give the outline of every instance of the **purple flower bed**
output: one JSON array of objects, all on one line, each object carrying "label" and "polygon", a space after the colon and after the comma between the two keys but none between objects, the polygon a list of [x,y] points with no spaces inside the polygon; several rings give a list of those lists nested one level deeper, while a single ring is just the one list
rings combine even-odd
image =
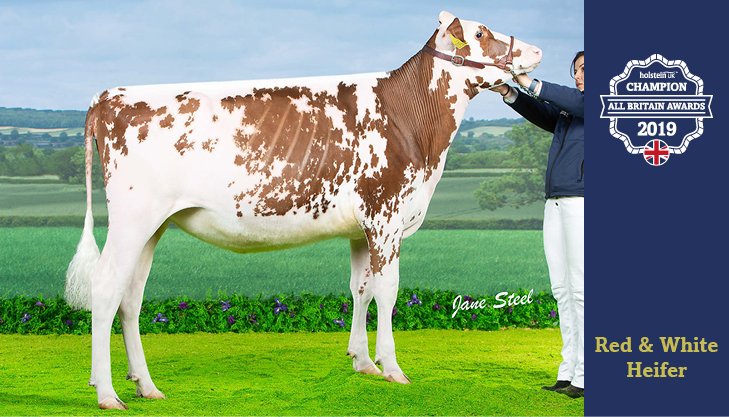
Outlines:
[{"label": "purple flower bed", "polygon": [[[354,299],[343,296],[320,296],[305,294],[301,295],[279,295],[275,297],[250,297],[234,295],[204,300],[184,298],[144,301],[140,317],[140,332],[146,333],[237,332],[350,331]],[[402,289],[391,313],[394,330],[435,329],[459,329],[492,330],[508,327],[546,328],[558,326],[559,320],[556,302],[550,293],[535,294],[531,304],[496,309],[491,307],[497,303],[494,298],[460,294],[464,300],[475,302],[485,298],[488,308],[460,311],[453,317],[453,302],[458,293],[450,291]],[[43,299],[19,296],[10,298],[0,298],[0,333],[41,334],[89,334],[91,325],[91,312],[73,310],[60,298]],[[375,330],[377,325],[376,303],[372,301],[366,313],[367,330]],[[115,318],[113,332],[121,333],[120,322]]]}]

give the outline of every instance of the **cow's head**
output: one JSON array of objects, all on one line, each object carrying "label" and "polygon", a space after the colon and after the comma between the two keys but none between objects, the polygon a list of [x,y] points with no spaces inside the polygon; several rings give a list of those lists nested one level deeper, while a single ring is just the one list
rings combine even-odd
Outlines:
[{"label": "cow's head", "polygon": [[[515,38],[511,47],[511,64],[503,65],[510,51],[511,37],[491,30],[484,24],[473,21],[461,20],[447,11],[442,11],[439,16],[439,26],[429,41],[427,45],[437,51],[451,56],[455,56],[454,65],[459,65],[460,57],[473,62],[487,64],[484,68],[475,68],[464,64],[463,69],[469,71],[468,80],[479,89],[488,88],[510,80],[514,74],[526,73],[531,71],[537,67],[541,61],[542,53],[538,47],[530,45]],[[497,65],[502,62],[501,68]]]}]

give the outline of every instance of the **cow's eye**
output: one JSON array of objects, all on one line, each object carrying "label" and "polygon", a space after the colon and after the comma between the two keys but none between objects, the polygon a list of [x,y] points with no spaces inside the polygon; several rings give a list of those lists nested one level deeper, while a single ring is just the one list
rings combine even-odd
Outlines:
[{"label": "cow's eye", "polygon": [[484,34],[480,31],[476,33],[476,38],[480,39],[483,35]]}]

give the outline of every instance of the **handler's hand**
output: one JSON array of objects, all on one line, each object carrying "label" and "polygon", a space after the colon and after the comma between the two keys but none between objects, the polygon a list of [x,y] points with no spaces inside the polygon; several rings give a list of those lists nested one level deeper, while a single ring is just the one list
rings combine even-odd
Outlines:
[{"label": "handler's hand", "polygon": [[532,79],[526,74],[519,74],[514,77],[514,81],[515,81],[522,86],[522,87],[527,88],[531,85]]},{"label": "handler's hand", "polygon": [[498,93],[503,96],[504,95],[508,92],[510,87],[506,84],[504,84],[491,88],[490,90]]}]

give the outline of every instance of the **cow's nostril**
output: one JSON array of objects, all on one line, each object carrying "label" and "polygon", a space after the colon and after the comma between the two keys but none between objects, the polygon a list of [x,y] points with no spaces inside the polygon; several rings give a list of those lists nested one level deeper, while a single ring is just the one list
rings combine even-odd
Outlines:
[{"label": "cow's nostril", "polygon": [[539,56],[540,55],[542,54],[542,50],[538,48],[535,49],[535,54]]}]

